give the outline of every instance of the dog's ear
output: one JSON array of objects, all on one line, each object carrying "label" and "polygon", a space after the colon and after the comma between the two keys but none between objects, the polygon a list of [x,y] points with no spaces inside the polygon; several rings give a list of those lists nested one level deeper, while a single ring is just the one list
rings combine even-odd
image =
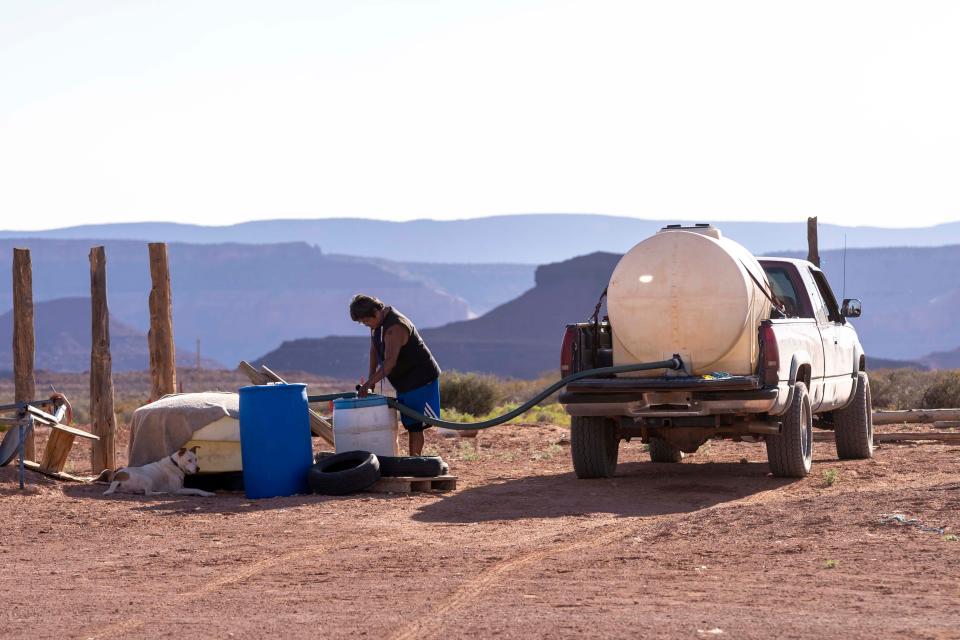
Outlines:
[{"label": "dog's ear", "polygon": [[187,449],[185,448],[180,448],[177,454],[177,455],[181,457],[186,454]]},{"label": "dog's ear", "polygon": [[199,446],[194,446],[190,448],[190,451],[195,454],[196,454],[197,450],[198,450]]}]

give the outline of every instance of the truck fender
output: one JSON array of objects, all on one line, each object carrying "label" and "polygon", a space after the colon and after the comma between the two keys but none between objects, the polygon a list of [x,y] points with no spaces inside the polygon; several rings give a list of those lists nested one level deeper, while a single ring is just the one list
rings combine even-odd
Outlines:
[{"label": "truck fender", "polygon": [[795,384],[797,382],[799,369],[804,365],[810,366],[812,372],[812,360],[809,354],[804,351],[799,351],[792,356],[790,369],[789,382],[791,389]]},{"label": "truck fender", "polygon": [[850,390],[847,401],[836,409],[844,409],[852,403],[855,397],[857,390],[858,378],[858,374],[860,371],[860,364],[861,358],[864,354],[862,347],[859,343],[855,345],[852,367]]}]

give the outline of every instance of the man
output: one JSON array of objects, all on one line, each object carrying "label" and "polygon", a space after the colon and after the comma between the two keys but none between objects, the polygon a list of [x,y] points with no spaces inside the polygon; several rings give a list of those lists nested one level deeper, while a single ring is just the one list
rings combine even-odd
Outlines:
[{"label": "man", "polygon": [[[361,323],[371,329],[371,340],[368,379],[361,382],[359,394],[362,398],[378,384],[385,377],[395,389],[399,403],[429,417],[440,417],[439,380],[440,368],[410,320],[375,297],[359,294],[350,301],[350,319]],[[409,455],[418,456],[422,454],[424,442],[423,432],[429,425],[401,415],[401,421],[409,436]]]}]

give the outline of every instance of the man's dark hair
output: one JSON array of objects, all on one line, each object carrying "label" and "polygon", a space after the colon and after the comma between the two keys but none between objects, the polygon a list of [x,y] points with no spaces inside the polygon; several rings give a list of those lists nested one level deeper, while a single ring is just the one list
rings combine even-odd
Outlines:
[{"label": "man's dark hair", "polygon": [[363,318],[367,318],[375,316],[385,306],[383,302],[375,297],[369,296],[362,294],[357,294],[352,299],[350,305],[350,316],[353,321],[358,321]]}]

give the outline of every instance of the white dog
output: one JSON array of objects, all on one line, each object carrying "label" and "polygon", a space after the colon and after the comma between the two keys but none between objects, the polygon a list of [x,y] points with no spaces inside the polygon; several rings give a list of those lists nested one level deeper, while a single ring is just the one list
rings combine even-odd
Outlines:
[{"label": "white dog", "polygon": [[186,474],[193,474],[199,471],[196,454],[196,446],[189,450],[182,448],[177,452],[158,461],[139,467],[123,467],[114,474],[110,487],[103,494],[110,495],[117,491],[132,493],[142,493],[147,496],[168,493],[209,497],[217,494],[195,488],[184,488],[184,479]]}]

